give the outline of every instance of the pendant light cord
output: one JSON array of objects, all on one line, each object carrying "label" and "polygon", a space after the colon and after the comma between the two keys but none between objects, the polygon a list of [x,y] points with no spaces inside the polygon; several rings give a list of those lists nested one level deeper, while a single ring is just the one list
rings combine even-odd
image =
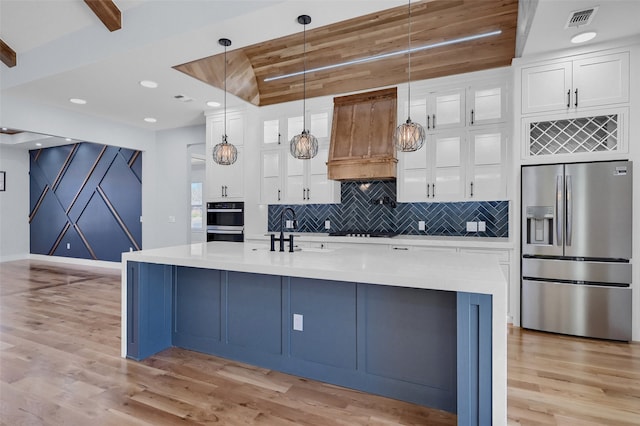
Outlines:
[{"label": "pendant light cord", "polygon": [[411,0],[409,0],[408,13],[408,118],[408,122],[410,121],[411,97]]},{"label": "pendant light cord", "polygon": [[306,26],[306,22],[303,26],[303,132],[307,131],[306,126]]},{"label": "pendant light cord", "polygon": [[227,102],[227,47],[225,44],[224,49],[225,47],[224,56],[224,63],[225,61],[224,68],[224,138],[223,142],[227,144],[227,135],[226,128],[227,120],[226,122],[227,114],[227,110],[226,106]]}]

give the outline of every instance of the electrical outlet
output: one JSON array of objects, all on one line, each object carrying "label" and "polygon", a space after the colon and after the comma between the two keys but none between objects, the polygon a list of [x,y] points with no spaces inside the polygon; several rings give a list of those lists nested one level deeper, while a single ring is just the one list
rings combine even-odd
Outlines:
[{"label": "electrical outlet", "polygon": [[477,222],[466,222],[466,231],[469,232],[477,232],[478,230],[478,226]]},{"label": "electrical outlet", "polygon": [[66,246],[67,250],[71,249],[70,248],[70,243],[67,243]]},{"label": "electrical outlet", "polygon": [[331,228],[330,221],[331,220],[325,220],[324,227],[325,230],[329,230]]},{"label": "electrical outlet", "polygon": [[139,220],[141,224],[143,221],[143,216],[140,216]]},{"label": "electrical outlet", "polygon": [[130,246],[129,251],[132,252],[133,250],[132,246],[131,248]]},{"label": "electrical outlet", "polygon": [[426,226],[425,221],[419,221],[418,224],[418,230],[420,231],[424,231],[426,230]]},{"label": "electrical outlet", "polygon": [[293,314],[293,330],[296,331],[303,331],[303,315],[299,314]]},{"label": "electrical outlet", "polygon": [[478,221],[477,224],[477,230],[480,232],[485,232],[486,230],[486,222],[482,221]]}]

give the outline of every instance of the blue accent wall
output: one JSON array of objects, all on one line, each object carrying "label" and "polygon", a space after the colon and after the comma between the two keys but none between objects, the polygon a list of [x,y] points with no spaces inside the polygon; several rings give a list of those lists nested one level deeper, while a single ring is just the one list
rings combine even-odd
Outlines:
[{"label": "blue accent wall", "polygon": [[[489,237],[508,237],[509,201],[462,202],[396,203],[396,181],[373,181],[371,182],[342,182],[341,187],[342,204],[268,205],[268,232],[280,231],[280,214],[284,208],[291,207],[295,210],[298,221],[298,232],[325,233],[324,223],[327,219],[331,221],[331,231],[365,231],[388,232],[409,235],[464,236]],[[466,228],[466,221],[486,221],[486,232],[467,233]],[[421,219],[426,222],[426,231],[418,231],[418,223]]]},{"label": "blue accent wall", "polygon": [[140,151],[97,144],[82,142],[73,144],[30,151],[30,253],[37,254],[120,262],[122,252],[141,249],[142,243],[141,213],[142,165],[142,156]]}]

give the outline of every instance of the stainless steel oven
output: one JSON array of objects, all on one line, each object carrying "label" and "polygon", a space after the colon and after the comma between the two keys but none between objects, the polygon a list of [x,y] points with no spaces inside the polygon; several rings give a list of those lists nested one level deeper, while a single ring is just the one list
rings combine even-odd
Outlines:
[{"label": "stainless steel oven", "polygon": [[207,241],[227,241],[244,242],[244,202],[211,202],[207,204]]}]

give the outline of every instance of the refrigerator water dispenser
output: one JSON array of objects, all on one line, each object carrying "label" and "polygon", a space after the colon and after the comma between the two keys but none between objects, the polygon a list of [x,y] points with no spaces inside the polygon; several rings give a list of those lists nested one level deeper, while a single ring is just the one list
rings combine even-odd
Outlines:
[{"label": "refrigerator water dispenser", "polygon": [[526,244],[537,245],[553,245],[553,234],[554,208],[551,206],[531,206],[526,208],[526,215],[527,233]]}]

